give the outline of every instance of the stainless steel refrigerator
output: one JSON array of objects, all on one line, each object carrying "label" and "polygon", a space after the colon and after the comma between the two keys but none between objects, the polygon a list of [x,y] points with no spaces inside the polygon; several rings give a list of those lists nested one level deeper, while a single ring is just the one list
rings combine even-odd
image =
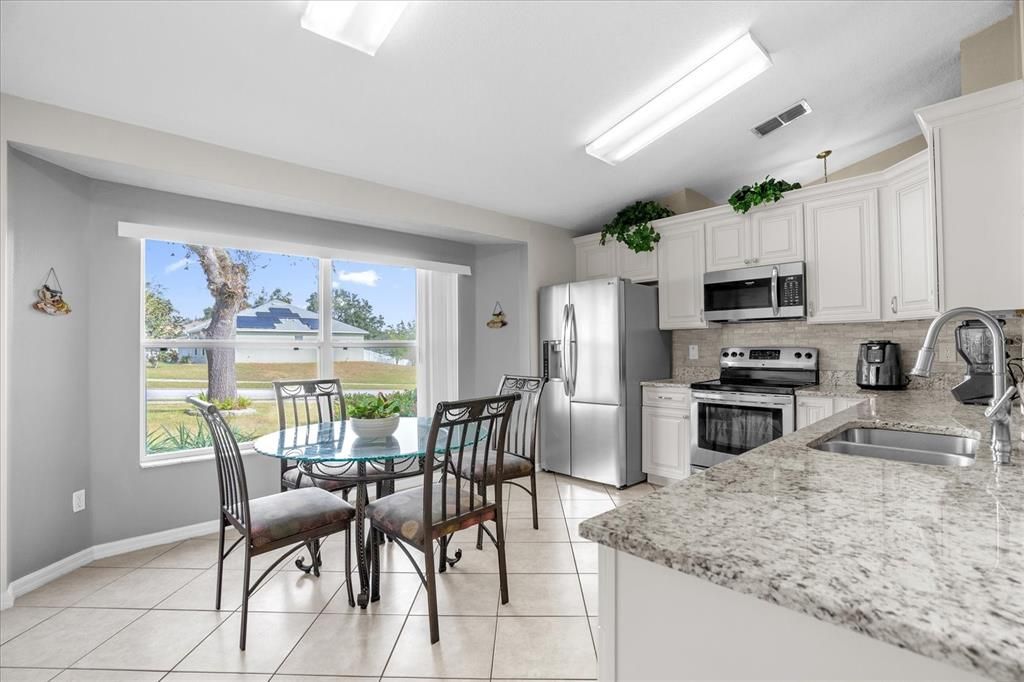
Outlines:
[{"label": "stainless steel refrigerator", "polygon": [[657,289],[613,277],[550,286],[539,289],[539,323],[542,369],[549,382],[541,397],[541,469],[621,487],[645,480],[641,465],[641,380],[669,377],[671,372],[671,333],[659,331]]}]

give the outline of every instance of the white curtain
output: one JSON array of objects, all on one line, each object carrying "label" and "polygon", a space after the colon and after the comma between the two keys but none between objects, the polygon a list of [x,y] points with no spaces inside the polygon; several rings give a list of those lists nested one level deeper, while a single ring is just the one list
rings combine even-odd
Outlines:
[{"label": "white curtain", "polygon": [[458,399],[458,274],[425,270],[417,270],[417,413],[422,416],[432,416],[438,402]]}]

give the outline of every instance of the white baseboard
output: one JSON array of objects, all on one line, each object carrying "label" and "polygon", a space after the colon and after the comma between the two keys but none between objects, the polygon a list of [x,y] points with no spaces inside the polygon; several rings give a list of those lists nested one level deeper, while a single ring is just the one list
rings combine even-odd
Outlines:
[{"label": "white baseboard", "polygon": [[180,541],[218,531],[217,520],[212,520],[102,544],[89,547],[11,582],[7,589],[0,597],[0,609],[5,609],[13,605],[17,597],[32,591],[60,577],[96,560],[167,543]]}]

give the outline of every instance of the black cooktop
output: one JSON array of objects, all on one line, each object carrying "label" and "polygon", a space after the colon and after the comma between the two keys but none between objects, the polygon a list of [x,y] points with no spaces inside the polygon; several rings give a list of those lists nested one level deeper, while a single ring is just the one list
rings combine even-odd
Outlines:
[{"label": "black cooktop", "polygon": [[692,383],[691,388],[695,390],[701,390],[725,392],[743,392],[767,394],[794,395],[796,389],[814,385],[814,383],[809,383],[805,380],[788,382],[777,380],[738,379],[714,380]]}]

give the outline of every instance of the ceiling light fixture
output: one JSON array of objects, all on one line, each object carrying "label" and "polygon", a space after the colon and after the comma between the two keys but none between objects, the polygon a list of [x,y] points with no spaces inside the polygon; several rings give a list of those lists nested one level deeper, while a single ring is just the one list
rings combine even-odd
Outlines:
[{"label": "ceiling light fixture", "polygon": [[768,69],[772,63],[770,57],[755,41],[751,35],[747,33],[688,73],[675,83],[586,146],[586,152],[610,165],[614,165],[628,158]]},{"label": "ceiling light fixture", "polygon": [[401,1],[372,1],[310,0],[301,19],[302,28],[365,53],[373,56],[387,37],[409,3]]}]

